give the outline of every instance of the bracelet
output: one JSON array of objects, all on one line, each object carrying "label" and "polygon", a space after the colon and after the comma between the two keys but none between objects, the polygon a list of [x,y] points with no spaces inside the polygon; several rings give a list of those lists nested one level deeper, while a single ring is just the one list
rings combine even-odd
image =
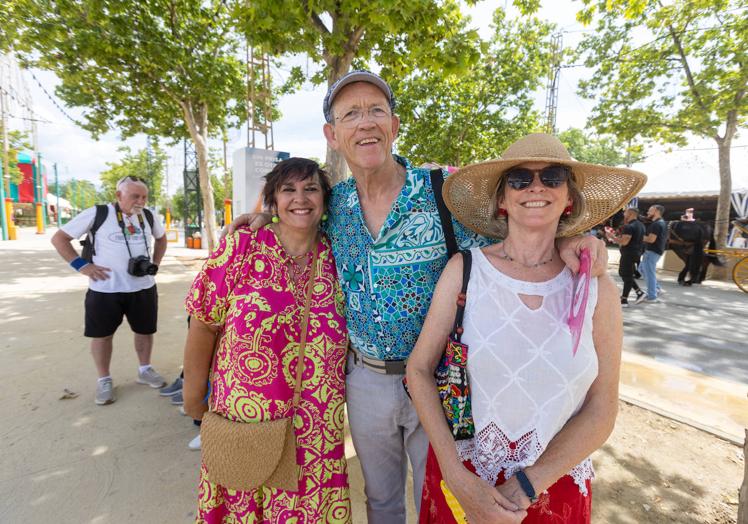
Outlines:
[{"label": "bracelet", "polygon": [[89,264],[89,262],[84,259],[80,257],[77,257],[74,259],[69,263],[71,267],[77,271],[79,271],[85,266]]},{"label": "bracelet", "polygon": [[537,500],[537,498],[534,487],[526,475],[523,470],[518,470],[515,475],[521,487],[529,499],[531,503],[535,503]]}]

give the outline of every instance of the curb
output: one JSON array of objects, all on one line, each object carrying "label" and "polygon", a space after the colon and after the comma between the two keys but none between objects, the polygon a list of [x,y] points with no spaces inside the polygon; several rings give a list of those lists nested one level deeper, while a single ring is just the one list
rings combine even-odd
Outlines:
[{"label": "curb", "polygon": [[689,426],[721,439],[739,447],[742,449],[744,442],[740,439],[728,433],[706,425],[688,417],[682,416],[650,403],[632,397],[624,394],[619,394],[619,399],[628,404],[650,411],[666,418]]}]

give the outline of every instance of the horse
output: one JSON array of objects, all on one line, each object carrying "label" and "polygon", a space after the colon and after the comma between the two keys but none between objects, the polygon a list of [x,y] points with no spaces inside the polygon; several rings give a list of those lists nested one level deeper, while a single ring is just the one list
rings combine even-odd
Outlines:
[{"label": "horse", "polygon": [[[709,249],[716,249],[716,244],[713,226],[707,222],[699,221],[671,221],[667,222],[668,236],[668,244],[667,249],[672,249],[685,264],[683,269],[678,276],[678,285],[700,284],[705,278],[709,264],[720,266],[724,265],[717,256],[704,253],[704,249],[707,244]],[[686,279],[690,273],[690,279]]]}]

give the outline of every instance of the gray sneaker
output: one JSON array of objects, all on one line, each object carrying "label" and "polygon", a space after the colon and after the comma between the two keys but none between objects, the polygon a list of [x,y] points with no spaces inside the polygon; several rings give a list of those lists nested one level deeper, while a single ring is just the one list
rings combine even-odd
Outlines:
[{"label": "gray sneaker", "polygon": [[171,404],[174,405],[183,405],[184,402],[183,399],[182,391],[179,391],[171,397]]},{"label": "gray sneaker", "polygon": [[166,383],[165,379],[159,374],[151,367],[142,372],[143,373],[139,372],[138,377],[136,381],[137,383],[147,385],[153,388],[162,388]]},{"label": "gray sneaker", "polygon": [[160,389],[159,395],[164,396],[172,396],[177,394],[181,392],[183,387],[183,382],[182,378],[178,377],[173,383]]},{"label": "gray sneaker", "polygon": [[113,393],[113,383],[111,377],[102,381],[97,381],[97,385],[95,399],[95,403],[98,405],[105,405],[112,404],[115,400]]}]

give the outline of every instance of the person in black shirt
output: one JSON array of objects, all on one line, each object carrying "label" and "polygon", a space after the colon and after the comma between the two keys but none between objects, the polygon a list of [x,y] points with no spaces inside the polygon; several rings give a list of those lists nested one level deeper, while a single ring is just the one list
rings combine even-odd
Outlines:
[{"label": "person in black shirt", "polygon": [[645,279],[647,285],[646,302],[657,302],[659,286],[656,277],[656,264],[664,252],[667,242],[668,233],[666,224],[662,217],[665,210],[662,205],[654,205],[649,208],[647,215],[651,222],[647,229],[646,234],[643,239],[645,249],[640,266],[640,270]]},{"label": "person in black shirt", "polygon": [[644,300],[645,295],[636,282],[634,276],[641,251],[643,238],[645,234],[645,227],[639,220],[639,211],[634,208],[628,208],[624,213],[624,224],[618,235],[611,231],[607,236],[609,241],[618,244],[620,249],[619,274],[623,281],[623,288],[621,298],[621,307],[628,307],[628,297],[633,288],[636,295],[635,303],[639,303]]}]

